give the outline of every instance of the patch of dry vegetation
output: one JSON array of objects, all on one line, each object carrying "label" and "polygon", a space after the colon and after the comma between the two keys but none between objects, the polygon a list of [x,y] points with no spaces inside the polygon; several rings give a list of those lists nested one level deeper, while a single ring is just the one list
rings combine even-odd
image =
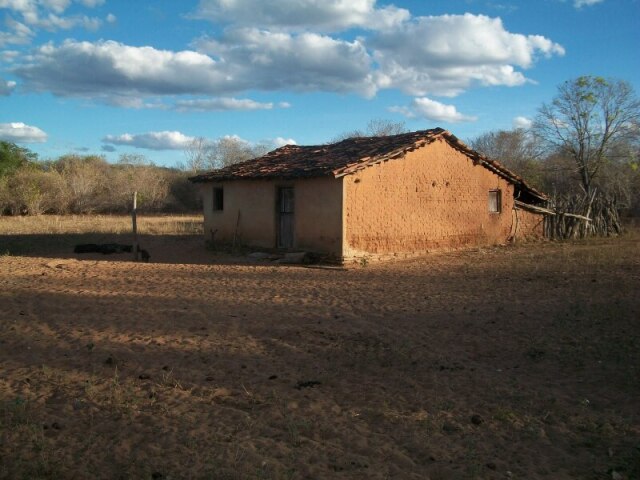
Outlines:
[{"label": "patch of dry vegetation", "polygon": [[[86,243],[118,243],[133,244],[132,221],[130,215],[41,215],[39,216],[0,216],[0,255],[28,255],[69,256],[73,251],[75,245]],[[137,222],[138,234],[143,246],[148,249],[153,248],[156,253],[168,243],[175,249],[180,249],[177,244],[193,240],[196,236],[200,242],[202,236],[203,222],[202,215],[147,215],[138,215]]]},{"label": "patch of dry vegetation", "polygon": [[[130,215],[42,215],[40,216],[0,216],[0,235],[4,236],[17,235],[39,235],[48,234],[52,235],[71,234],[130,234],[132,229],[132,221]],[[137,223],[138,232],[143,235],[202,235],[202,215],[139,215]]]}]

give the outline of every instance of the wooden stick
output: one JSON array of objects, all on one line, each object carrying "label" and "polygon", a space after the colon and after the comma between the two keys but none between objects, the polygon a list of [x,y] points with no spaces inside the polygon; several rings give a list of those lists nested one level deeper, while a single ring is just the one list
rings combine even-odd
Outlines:
[{"label": "wooden stick", "polygon": [[515,207],[521,209],[549,215],[555,215],[556,212],[546,208],[534,205],[528,204],[518,200],[515,200],[514,203]]},{"label": "wooden stick", "polygon": [[574,218],[582,220],[589,222],[593,221],[592,220],[591,218],[581,215],[561,212],[557,214],[562,216]]},{"label": "wooden stick", "polygon": [[133,196],[132,222],[133,233],[134,241],[134,261],[138,262],[139,258],[139,246],[137,232],[137,191],[134,191]]}]

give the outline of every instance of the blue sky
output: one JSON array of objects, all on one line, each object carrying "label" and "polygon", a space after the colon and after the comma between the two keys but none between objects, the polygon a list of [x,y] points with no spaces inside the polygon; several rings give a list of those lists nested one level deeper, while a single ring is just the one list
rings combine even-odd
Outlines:
[{"label": "blue sky", "polygon": [[587,73],[626,80],[640,93],[640,0],[451,0],[447,1],[305,0],[0,0],[0,138],[28,147],[45,159],[69,153],[101,154],[113,162],[126,153],[142,154],[157,163],[172,166],[184,161],[184,149],[196,136],[212,140],[231,135],[250,142],[321,144],[349,130],[364,129],[371,118],[403,122],[410,131],[440,126],[467,140],[487,131],[527,125],[542,102],[549,102],[561,82]]}]

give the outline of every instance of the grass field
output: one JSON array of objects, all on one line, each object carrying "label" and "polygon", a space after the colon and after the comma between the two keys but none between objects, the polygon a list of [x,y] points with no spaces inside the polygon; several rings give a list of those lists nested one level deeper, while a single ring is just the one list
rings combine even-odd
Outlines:
[{"label": "grass field", "polygon": [[[221,265],[205,248],[197,229],[198,219],[150,222],[143,237],[151,246],[152,264],[132,263],[128,257],[72,255],[69,248],[76,239],[127,240],[127,218],[0,219],[0,273],[0,478],[297,479],[640,479],[640,235],[635,231],[619,238],[562,243],[548,242],[435,254],[415,260],[340,269],[277,266],[238,259]],[[31,239],[20,255],[16,249],[24,239]]]},{"label": "grass field", "polygon": [[[129,215],[43,215],[39,216],[0,217],[0,254],[9,255],[27,255],[64,256],[72,253],[75,245],[91,243],[120,243],[129,244],[133,243],[132,220]],[[168,262],[177,251],[179,257],[179,244],[194,240],[194,236],[202,240],[203,223],[202,215],[139,215],[137,219],[137,230],[141,244],[149,250],[152,246],[155,254],[160,253],[160,258]],[[183,261],[187,261],[193,252],[189,252]],[[168,258],[163,258],[164,253],[168,254]]]}]

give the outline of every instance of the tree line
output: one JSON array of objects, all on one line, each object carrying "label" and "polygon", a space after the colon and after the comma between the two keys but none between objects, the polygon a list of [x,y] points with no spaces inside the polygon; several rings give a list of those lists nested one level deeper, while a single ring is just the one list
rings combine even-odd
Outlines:
[{"label": "tree line", "polygon": [[272,146],[265,143],[253,145],[237,137],[224,137],[216,141],[197,138],[184,150],[186,162],[173,168],[157,166],[143,155],[123,154],[116,163],[109,163],[103,156],[68,154],[54,160],[40,161],[34,152],[10,142],[0,141],[0,215],[36,215],[46,213],[64,214],[121,213],[130,211],[133,192],[138,192],[138,210],[152,212],[192,212],[201,210],[201,200],[199,190],[187,179],[194,174],[251,159],[266,153]]},{"label": "tree line", "polygon": [[66,214],[111,213],[122,213],[130,211],[133,191],[137,191],[141,210],[156,212],[185,212],[197,210],[201,207],[197,193],[188,180],[188,173],[175,169],[158,167],[141,155],[121,155],[118,163],[110,164],[104,157],[95,155],[65,155],[53,161],[39,161],[33,152],[9,142],[0,141],[0,214],[21,215],[36,215],[46,213]]}]

